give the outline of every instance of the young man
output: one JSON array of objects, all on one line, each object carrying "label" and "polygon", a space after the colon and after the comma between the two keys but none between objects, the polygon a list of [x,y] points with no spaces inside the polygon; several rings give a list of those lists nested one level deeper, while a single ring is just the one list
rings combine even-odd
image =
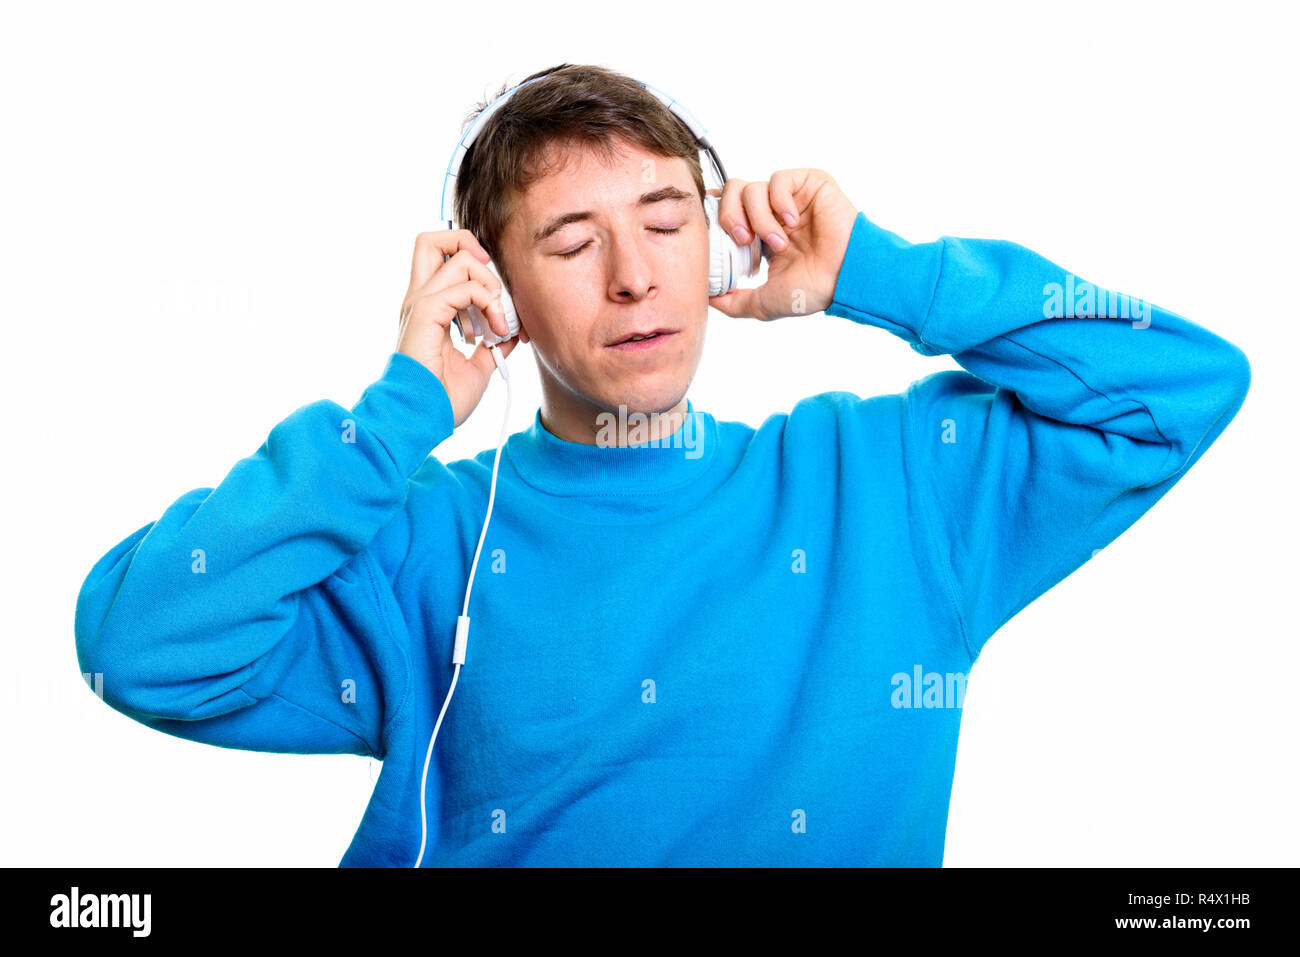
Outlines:
[{"label": "young man", "polygon": [[[500,288],[484,264],[491,254],[517,307],[526,340],[539,358],[544,400],[531,428],[509,437],[472,597],[473,637],[427,773],[428,865],[695,864],[941,865],[965,677],[990,635],[1146,512],[1214,442],[1243,402],[1251,372],[1242,352],[1203,328],[1155,306],[1099,289],[1012,242],[950,238],[914,245],[868,220],[820,169],[782,170],[766,182],[727,181],[719,219],[741,244],[761,235],[772,254],[765,286],[708,299],[706,223],[697,145],[679,121],[635,82],[605,69],[567,65],[544,72],[491,119],[465,160],[457,190],[458,229],[418,237],[397,352],[352,409],[322,400],[295,411],[215,488],[193,490],[95,564],[77,601],[76,638],[82,670],[104,673],[103,696],[114,708],[164,732],[222,746],[274,751],[369,754],[385,762],[371,802],[341,864],[412,866],[421,850],[421,780],[427,746],[452,676],[451,646],[489,493],[494,451],[446,464],[428,454],[474,410],[496,366],[481,342],[469,359],[451,346],[447,325],[470,301],[486,309]],[[822,312],[895,334],[924,355],[951,354],[969,372],[939,371],[897,395],[815,394],[757,428],[716,420],[685,398],[701,354],[709,305],[730,316],[772,319]],[[639,443],[606,448],[601,428],[620,413],[667,413]]]}]

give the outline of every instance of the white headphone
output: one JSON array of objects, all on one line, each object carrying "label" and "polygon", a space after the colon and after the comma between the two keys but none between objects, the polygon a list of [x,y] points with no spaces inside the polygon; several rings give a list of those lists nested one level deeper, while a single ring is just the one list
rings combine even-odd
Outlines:
[{"label": "white headphone", "polygon": [[[706,194],[704,198],[709,228],[709,296],[715,296],[734,290],[739,279],[757,274],[761,259],[761,241],[756,237],[751,244],[739,245],[722,228],[718,220],[719,198]],[[448,216],[449,202],[460,167],[471,145],[475,142],[487,120],[520,88],[545,77],[535,77],[511,88],[485,107],[458,143],[449,161],[442,190],[440,216],[450,230],[456,228],[452,218]],[[510,296],[503,282],[500,300],[511,335],[502,338],[492,331],[480,309],[473,304],[457,313],[457,326],[464,337],[464,321],[467,317],[474,334],[489,346],[519,334],[519,320]],[[720,158],[705,136],[707,131],[685,108],[669,95],[647,83],[638,80],[692,131],[699,147],[707,153],[720,187],[725,186],[726,176]],[[495,263],[488,263],[488,269],[500,280]]]}]

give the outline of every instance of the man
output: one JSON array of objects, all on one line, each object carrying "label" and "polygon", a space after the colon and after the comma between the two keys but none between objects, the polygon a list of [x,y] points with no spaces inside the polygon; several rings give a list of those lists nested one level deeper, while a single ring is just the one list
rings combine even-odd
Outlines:
[{"label": "man", "polygon": [[[543,72],[490,120],[463,163],[456,200],[462,230],[420,235],[396,353],[351,410],[323,400],[297,410],[215,488],[191,491],[92,568],[78,601],[76,631],[82,670],[103,672],[105,701],[163,732],[233,748],[374,755],[384,769],[342,865],[759,864],[941,865],[965,679],[986,641],[1006,621],[1130,526],[1205,452],[1243,403],[1251,375],[1244,354],[1225,340],[1161,308],[1093,286],[1015,243],[950,238],[914,245],[871,222],[820,169],[781,170],[765,182],[727,181],[718,217],[739,243],[763,236],[771,257],[765,286],[707,298],[707,228],[696,145],[685,128],[636,82],[602,68],[565,65]],[[965,369],[926,376],[900,395],[817,394],[755,429],[698,411],[685,396],[702,352],[707,310],[767,320],[821,312],[891,332],[925,355],[951,354]],[[448,323],[472,302],[486,309],[500,290],[486,261],[498,266],[524,328],[500,353],[530,341],[541,369],[543,402],[531,427],[507,441],[472,599],[473,639],[427,773],[429,849],[423,851],[421,793],[426,747],[451,681],[451,647],[491,482],[493,453],[444,464],[428,454],[473,411],[496,365],[482,343],[468,359],[450,345]],[[607,448],[609,416],[654,416],[652,432]]]}]

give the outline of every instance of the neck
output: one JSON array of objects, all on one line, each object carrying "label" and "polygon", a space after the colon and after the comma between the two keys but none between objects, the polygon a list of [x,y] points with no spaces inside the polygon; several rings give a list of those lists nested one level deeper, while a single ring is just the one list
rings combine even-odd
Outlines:
[{"label": "neck", "polygon": [[688,408],[686,396],[668,409],[619,407],[607,408],[559,387],[556,383],[543,379],[540,415],[542,426],[553,435],[565,441],[589,445],[618,446],[634,445],[665,439],[682,427]]}]

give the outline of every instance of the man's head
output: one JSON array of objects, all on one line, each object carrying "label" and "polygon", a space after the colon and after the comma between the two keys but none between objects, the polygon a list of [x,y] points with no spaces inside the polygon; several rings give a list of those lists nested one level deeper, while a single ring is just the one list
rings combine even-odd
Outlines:
[{"label": "man's head", "polygon": [[[590,442],[598,413],[685,411],[685,394],[701,358],[707,318],[708,230],[698,146],[688,127],[637,81],[600,67],[565,64],[533,75],[540,78],[518,90],[489,120],[461,163],[455,199],[457,223],[472,232],[492,257],[508,289],[537,356],[542,375],[544,424],[563,439]],[[614,346],[631,334],[668,330],[642,347]],[[469,123],[490,100],[469,116]]]}]

